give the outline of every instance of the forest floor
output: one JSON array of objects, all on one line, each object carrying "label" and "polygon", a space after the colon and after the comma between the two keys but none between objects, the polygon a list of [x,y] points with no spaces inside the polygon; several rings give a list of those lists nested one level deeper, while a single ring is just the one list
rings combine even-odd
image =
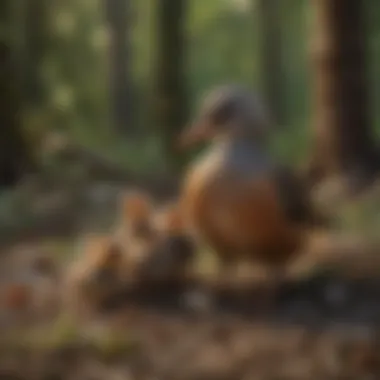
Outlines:
[{"label": "forest floor", "polygon": [[[2,310],[0,316],[0,379],[116,379],[157,379],[161,380],[200,379],[324,380],[335,379],[380,379],[380,341],[378,336],[380,323],[380,278],[373,274],[360,279],[314,270],[306,276],[290,279],[280,292],[269,314],[260,316],[256,311],[254,294],[241,299],[232,292],[217,288],[215,307],[211,310],[195,312],[185,306],[180,285],[167,287],[165,293],[156,288],[129,299],[124,305],[83,325],[70,320],[64,315],[24,315],[17,317]],[[85,231],[100,231],[108,228],[114,222],[117,194],[127,185],[120,183],[101,182],[91,183],[76,181],[61,183],[29,183],[26,188],[6,195],[0,204],[0,215],[4,215],[4,220],[0,220],[0,240],[2,248],[0,279],[2,285],[24,276],[32,258],[42,254],[54,257],[63,269],[76,252],[78,239]],[[43,284],[54,294],[63,285],[58,282]]]}]

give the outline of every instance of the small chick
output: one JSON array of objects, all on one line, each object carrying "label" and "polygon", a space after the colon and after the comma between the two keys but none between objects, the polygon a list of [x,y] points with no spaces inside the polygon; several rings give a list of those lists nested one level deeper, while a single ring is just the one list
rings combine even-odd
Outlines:
[{"label": "small chick", "polygon": [[133,262],[133,267],[136,272],[136,276],[141,279],[167,279],[174,276],[183,276],[185,271],[189,268],[189,264],[195,253],[195,248],[194,243],[189,237],[186,230],[184,221],[178,204],[174,202],[163,207],[155,207],[152,200],[147,193],[142,191],[125,195],[121,200],[123,214],[122,215],[122,226],[118,231],[118,238],[126,249],[130,258]]},{"label": "small chick", "polygon": [[128,284],[129,276],[128,272],[129,266],[127,255],[123,249],[113,240],[112,236],[103,235],[87,236],[82,254],[78,258],[68,269],[65,284],[65,302],[69,309],[80,315],[81,313],[85,316],[101,310],[109,299],[120,291]]},{"label": "small chick", "polygon": [[177,202],[173,202],[157,209],[153,216],[152,225],[152,233],[148,247],[148,254],[146,259],[140,269],[140,275],[163,279],[183,279],[187,274],[195,257],[196,251],[195,241],[189,235],[180,208]]},{"label": "small chick", "polygon": [[119,208],[121,212],[118,232],[121,239],[132,237],[135,238],[148,238],[151,231],[150,225],[151,217],[154,211],[154,206],[153,201],[149,195],[142,191],[133,191],[126,194],[122,194],[119,203],[120,204]]}]

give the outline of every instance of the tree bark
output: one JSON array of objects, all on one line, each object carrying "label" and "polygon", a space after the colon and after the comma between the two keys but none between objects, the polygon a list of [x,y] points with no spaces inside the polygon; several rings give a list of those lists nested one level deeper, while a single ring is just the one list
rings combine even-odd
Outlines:
[{"label": "tree bark", "polygon": [[10,1],[2,0],[0,7],[0,27],[1,31],[0,40],[0,136],[0,187],[6,187],[14,185],[27,171],[33,167],[30,153],[21,131],[20,110],[20,99],[17,85],[18,81],[17,74],[15,70],[16,65],[12,48],[9,39],[9,24],[11,21],[11,12]]},{"label": "tree bark", "polygon": [[368,93],[368,84],[366,54],[366,39],[365,0],[313,0],[315,16],[312,45],[313,81],[313,119],[314,149],[311,169],[316,180],[332,175],[339,175],[356,180],[371,177],[378,166],[378,161],[374,146],[374,142],[370,127]]},{"label": "tree bark", "polygon": [[130,135],[134,130],[133,126],[132,113],[131,79],[129,74],[130,70],[130,53],[128,33],[130,21],[130,0],[105,0],[105,12],[109,30],[109,54],[110,58],[109,65],[109,74],[111,115],[115,128],[121,134],[126,135]]},{"label": "tree bark", "polygon": [[160,129],[168,162],[175,171],[182,166],[182,162],[178,156],[176,147],[178,139],[179,132],[185,121],[187,112],[185,87],[184,66],[184,55],[185,39],[184,35],[185,13],[185,6],[186,4],[184,0],[159,0],[157,12],[157,41],[155,81],[155,88],[154,92],[155,104],[154,111],[156,122]]},{"label": "tree bark", "polygon": [[43,61],[47,52],[47,46],[49,37],[48,22],[48,5],[51,0],[26,0],[24,12],[24,33],[23,60],[22,64],[23,76],[23,84],[24,96],[27,104],[34,106],[38,106],[44,103],[46,99],[46,88],[42,77]]},{"label": "tree bark", "polygon": [[259,51],[257,56],[259,60],[260,85],[263,96],[273,116],[274,121],[278,124],[284,124],[286,121],[284,98],[284,72],[282,48],[281,8],[282,0],[256,0],[254,9],[255,13],[255,18],[258,25],[257,33],[258,41],[258,47]]}]

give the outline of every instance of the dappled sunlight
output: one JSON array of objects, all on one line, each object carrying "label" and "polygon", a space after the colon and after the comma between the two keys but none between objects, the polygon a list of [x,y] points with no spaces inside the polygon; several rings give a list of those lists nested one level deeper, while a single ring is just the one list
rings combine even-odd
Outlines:
[{"label": "dappled sunlight", "polygon": [[322,0],[318,1],[248,0],[1,0],[0,13],[0,193],[0,378],[34,379],[229,380],[306,380],[377,379],[380,375],[379,327],[380,321],[380,200],[379,99],[380,7],[376,2]]}]

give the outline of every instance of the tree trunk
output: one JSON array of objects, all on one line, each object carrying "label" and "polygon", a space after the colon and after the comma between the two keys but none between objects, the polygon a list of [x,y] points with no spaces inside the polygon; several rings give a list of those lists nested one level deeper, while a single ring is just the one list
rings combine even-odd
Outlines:
[{"label": "tree trunk", "polygon": [[261,91],[266,102],[273,115],[274,122],[281,125],[285,123],[284,85],[284,81],[282,45],[281,10],[282,0],[256,0],[254,9],[255,13],[255,18],[258,25],[257,31],[258,43],[258,47],[259,51],[257,56],[259,60],[259,70]]},{"label": "tree trunk", "polygon": [[46,53],[49,36],[48,23],[48,5],[51,0],[26,0],[24,12],[24,33],[23,60],[22,64],[23,74],[23,84],[24,96],[27,104],[34,106],[38,106],[44,103],[46,99],[46,88],[42,77],[43,63]]},{"label": "tree trunk", "polygon": [[157,12],[157,50],[155,80],[155,108],[154,112],[156,121],[163,139],[164,147],[168,162],[174,170],[180,169],[182,163],[178,156],[176,147],[179,133],[186,119],[186,102],[184,70],[184,48],[185,42],[184,38],[185,6],[186,4],[184,0],[159,0]]},{"label": "tree trunk", "polygon": [[130,69],[130,54],[128,33],[130,21],[130,0],[105,0],[105,11],[110,35],[109,46],[109,54],[110,58],[109,67],[109,72],[111,116],[115,127],[117,131],[124,135],[130,135],[134,129],[133,125],[132,114],[131,79],[129,75]]},{"label": "tree trunk", "polygon": [[19,94],[17,90],[17,76],[15,70],[15,66],[14,55],[9,40],[9,25],[11,21],[11,12],[10,1],[1,0],[0,5],[0,28],[1,32],[0,39],[0,134],[0,187],[6,187],[14,185],[28,169],[32,168],[31,157],[21,131],[20,116],[20,101]]},{"label": "tree trunk", "polygon": [[315,18],[312,49],[313,59],[313,117],[314,149],[311,168],[316,180],[331,175],[342,175],[346,178],[355,180],[359,179],[368,179],[372,176],[378,165],[373,138],[370,128],[366,52],[366,39],[365,0],[313,0]]}]

